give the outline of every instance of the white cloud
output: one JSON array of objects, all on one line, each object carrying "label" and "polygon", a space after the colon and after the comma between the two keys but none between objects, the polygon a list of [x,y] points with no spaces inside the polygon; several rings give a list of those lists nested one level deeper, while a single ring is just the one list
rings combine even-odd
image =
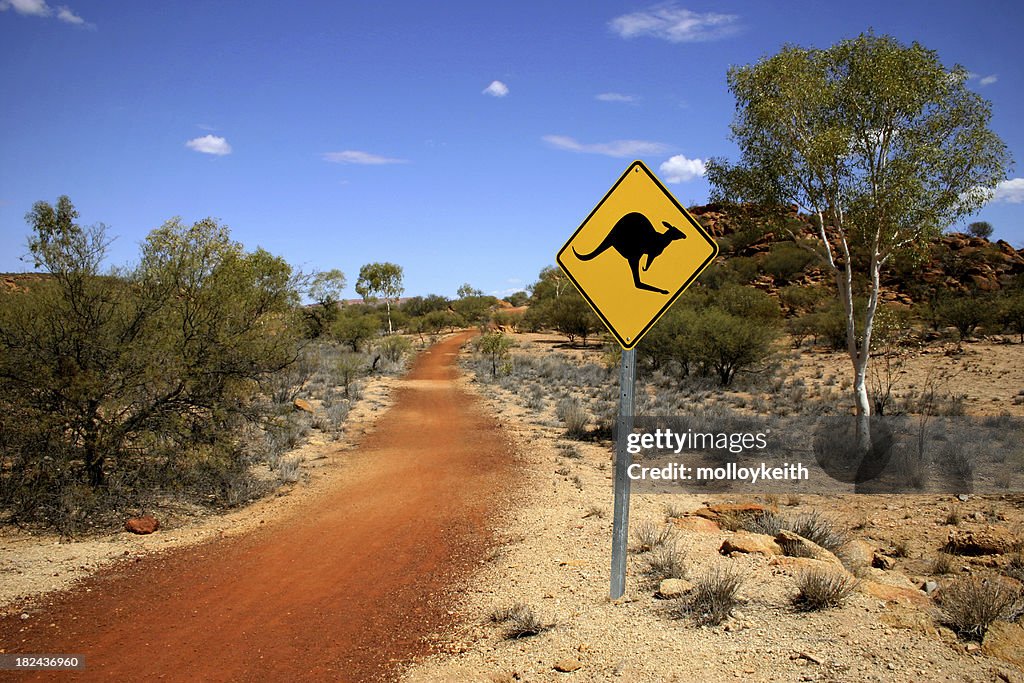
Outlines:
[{"label": "white cloud", "polygon": [[5,11],[12,8],[17,14],[46,17],[51,15],[52,11],[44,0],[3,0],[0,4],[0,11]]},{"label": "white cloud", "polygon": [[609,22],[610,28],[623,38],[632,38],[640,36],[651,36],[675,43],[692,42],[704,42],[726,37],[735,33],[739,30],[737,15],[716,13],[715,12],[699,13],[679,7],[674,3],[663,3],[645,10],[619,16]]},{"label": "white cloud", "polygon": [[186,142],[186,146],[193,150],[201,153],[221,156],[231,154],[232,148],[225,138],[211,135],[207,135],[192,139]]},{"label": "white cloud", "polygon": [[1024,203],[1024,178],[1017,177],[1012,179],[1003,181],[998,184],[992,196],[992,201],[1016,204]]},{"label": "white cloud", "polygon": [[343,163],[367,165],[379,165],[408,163],[408,160],[387,157],[357,150],[346,150],[335,152],[329,152],[322,155],[324,160],[335,163]]},{"label": "white cloud", "polygon": [[496,97],[504,97],[509,94],[509,89],[506,84],[498,80],[494,80],[481,92],[484,94]]},{"label": "white cloud", "polygon": [[67,6],[61,6],[58,8],[57,19],[64,22],[75,25],[85,25],[86,23],[84,19],[76,14]]},{"label": "white cloud", "polygon": [[596,98],[597,100],[606,102],[629,103],[634,103],[639,99],[635,96],[613,92],[597,94]]},{"label": "white cloud", "polygon": [[997,74],[991,74],[986,76],[973,72],[968,72],[967,77],[968,81],[973,81],[977,80],[980,86],[987,86],[995,83],[999,80]]},{"label": "white cloud", "polygon": [[599,154],[617,158],[663,153],[667,149],[667,145],[658,142],[639,140],[617,140],[605,143],[582,143],[571,137],[556,135],[546,135],[542,139],[555,148],[574,152]]},{"label": "white cloud", "polygon": [[29,16],[48,17],[56,16],[57,20],[80,27],[94,29],[95,25],[87,22],[66,5],[59,6],[55,13],[45,0],[0,0],[0,11],[5,11],[12,8],[16,13]]},{"label": "white cloud", "polygon": [[689,159],[682,154],[673,156],[659,166],[659,170],[666,182],[674,184],[689,181],[704,175],[706,170],[704,162],[700,159]]}]

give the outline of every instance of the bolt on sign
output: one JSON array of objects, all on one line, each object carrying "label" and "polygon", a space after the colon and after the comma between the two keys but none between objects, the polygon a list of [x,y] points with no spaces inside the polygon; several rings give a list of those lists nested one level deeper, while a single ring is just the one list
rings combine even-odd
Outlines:
[{"label": "bolt on sign", "polygon": [[657,321],[718,254],[718,247],[707,232],[678,202],[643,162],[633,162],[559,251],[556,260],[623,348],[630,350]]}]

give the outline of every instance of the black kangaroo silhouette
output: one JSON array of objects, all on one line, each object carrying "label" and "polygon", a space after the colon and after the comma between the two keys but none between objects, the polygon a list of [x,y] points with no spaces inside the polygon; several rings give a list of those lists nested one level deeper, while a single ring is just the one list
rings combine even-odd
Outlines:
[{"label": "black kangaroo silhouette", "polygon": [[656,257],[660,255],[669,244],[686,236],[681,230],[664,221],[662,223],[668,230],[664,233],[659,233],[646,216],[638,212],[631,212],[619,219],[599,246],[589,254],[579,254],[573,246],[573,252],[580,261],[587,261],[593,259],[611,247],[628,262],[631,270],[635,288],[667,295],[668,291],[640,282],[640,261],[642,256],[648,256],[642,271],[647,271]]}]

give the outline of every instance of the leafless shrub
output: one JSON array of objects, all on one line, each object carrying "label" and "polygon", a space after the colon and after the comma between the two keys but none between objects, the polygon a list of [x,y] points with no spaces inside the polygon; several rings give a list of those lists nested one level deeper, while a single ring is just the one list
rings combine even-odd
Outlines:
[{"label": "leafless shrub", "polygon": [[567,398],[560,401],[556,407],[556,416],[565,424],[566,430],[566,434],[569,438],[578,439],[585,437],[587,433],[586,429],[589,422],[589,415],[580,401],[575,398]]},{"label": "leafless shrub", "polygon": [[932,563],[931,570],[931,575],[947,575],[953,573],[954,567],[953,555],[945,552],[940,552],[934,559]]},{"label": "leafless shrub", "polygon": [[544,623],[531,607],[521,601],[509,607],[499,609],[489,614],[489,620],[494,623],[499,623],[507,625],[504,635],[506,639],[513,640],[537,635],[553,628],[554,623]]},{"label": "leafless shrub", "polygon": [[858,581],[853,576],[839,571],[816,568],[800,573],[797,578],[798,595],[794,598],[794,606],[803,611],[814,611],[841,606],[858,586]]},{"label": "leafless shrub", "polygon": [[941,594],[941,615],[943,622],[964,638],[981,641],[990,626],[998,619],[1011,617],[1020,607],[1021,593],[1019,588],[1012,586],[1010,582],[996,576],[983,577],[975,575],[957,579],[943,588]]},{"label": "leafless shrub", "polygon": [[590,506],[587,510],[583,516],[585,518],[594,517],[599,519],[603,519],[607,516],[607,512],[605,508],[598,506]]},{"label": "leafless shrub", "polygon": [[279,464],[277,470],[278,479],[283,483],[293,483],[298,481],[301,477],[301,458],[297,457],[283,459]]},{"label": "leafless shrub", "polygon": [[660,546],[664,545],[672,538],[673,530],[672,526],[657,525],[651,522],[646,521],[639,524],[635,530],[633,535],[634,539],[634,551],[638,553],[644,553],[649,552]]},{"label": "leafless shrub", "polygon": [[681,579],[686,577],[686,553],[678,548],[675,542],[668,542],[652,550],[647,558],[648,566],[645,572],[646,575],[654,584],[666,579]]},{"label": "leafless shrub", "polygon": [[743,583],[743,576],[740,570],[732,564],[727,565],[716,565],[699,576],[694,583],[694,589],[688,597],[680,601],[678,611],[679,617],[690,617],[699,625],[717,625],[730,616],[733,610],[739,603],[738,593]]}]

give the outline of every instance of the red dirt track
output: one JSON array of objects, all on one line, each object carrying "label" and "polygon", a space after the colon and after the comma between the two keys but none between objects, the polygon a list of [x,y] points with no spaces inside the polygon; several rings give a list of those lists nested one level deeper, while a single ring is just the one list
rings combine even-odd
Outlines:
[{"label": "red dirt track", "polygon": [[395,395],[395,402],[354,454],[352,467],[331,488],[300,509],[246,536],[151,556],[100,575],[51,600],[27,621],[0,619],[0,648],[9,653],[56,653],[85,655],[87,671],[37,674],[0,672],[2,680],[177,681],[373,681],[394,679],[401,665],[431,651],[429,637],[448,624],[452,590],[488,549],[491,538],[489,520],[512,483],[514,458],[511,446],[493,419],[478,411],[471,396],[456,385],[455,355],[469,333],[446,339],[422,354]]}]

